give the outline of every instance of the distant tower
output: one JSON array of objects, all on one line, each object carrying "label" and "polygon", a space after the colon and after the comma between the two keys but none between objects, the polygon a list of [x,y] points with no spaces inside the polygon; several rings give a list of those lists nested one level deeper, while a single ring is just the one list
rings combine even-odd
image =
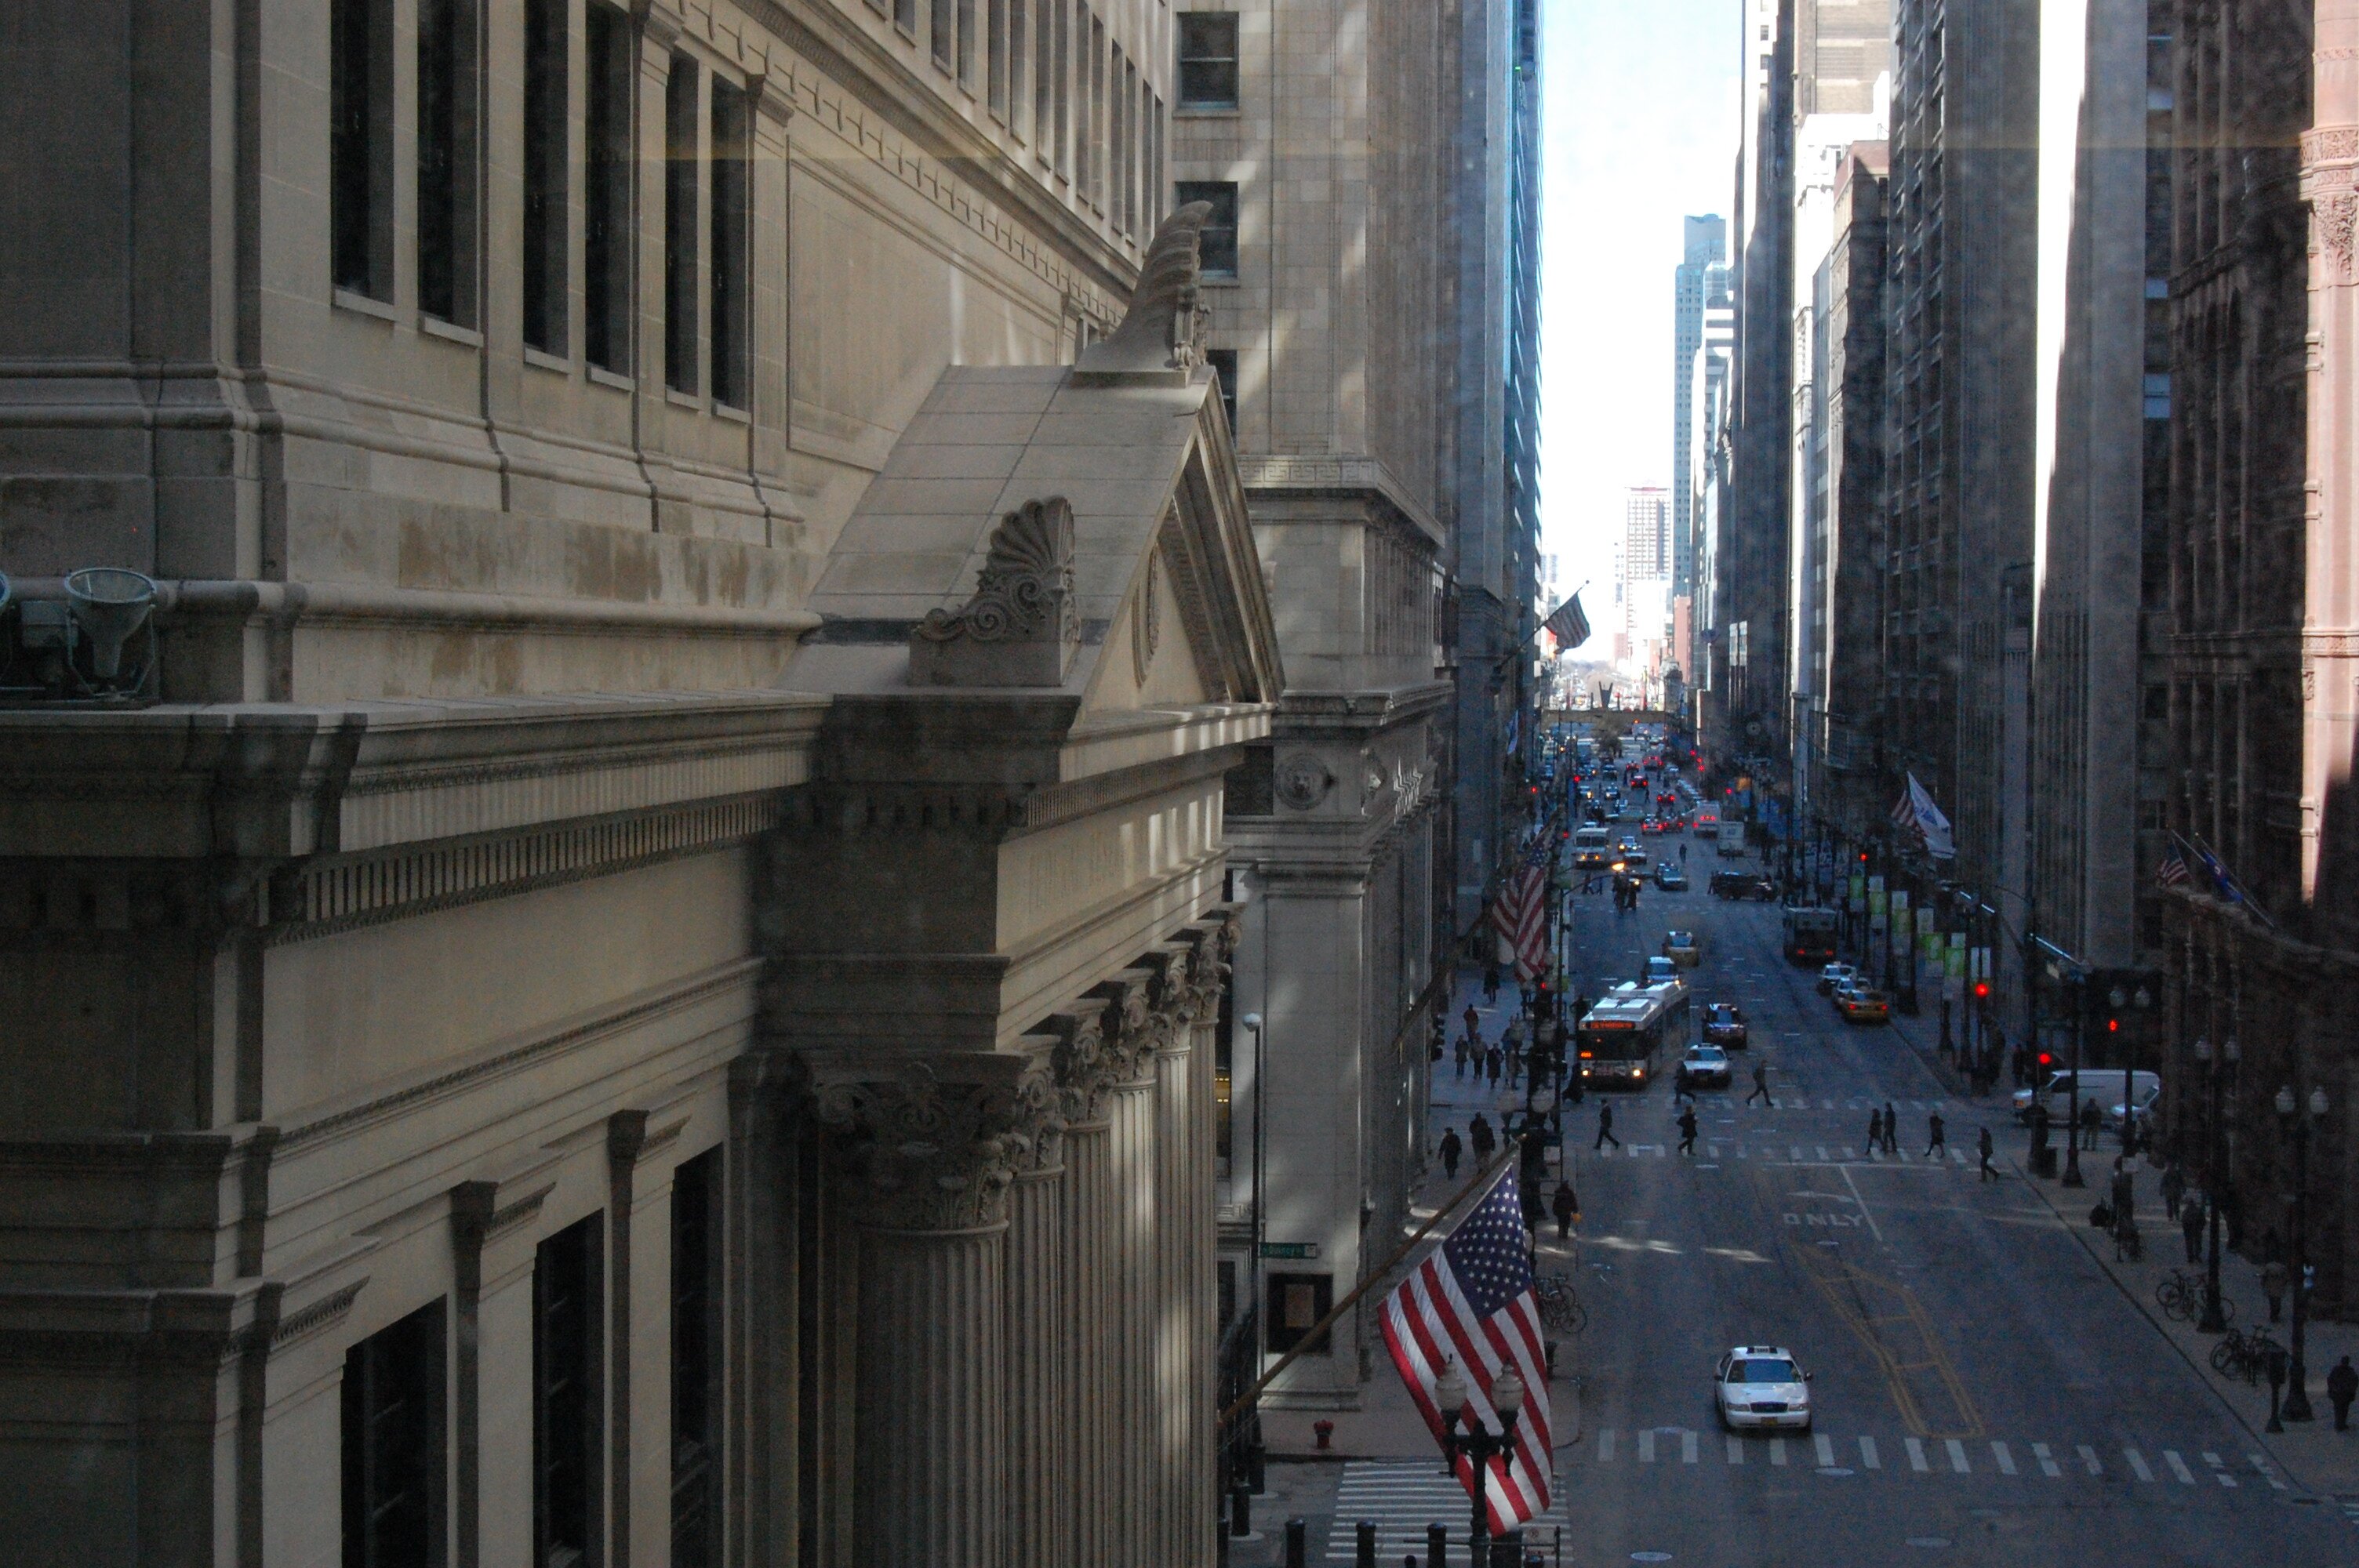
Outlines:
[{"label": "distant tower", "polygon": [[1668,570],[1675,596],[1694,594],[1695,520],[1690,458],[1694,413],[1690,393],[1695,360],[1703,346],[1706,309],[1727,293],[1726,223],[1719,215],[1685,217],[1683,259],[1675,274],[1674,444],[1669,508]]}]

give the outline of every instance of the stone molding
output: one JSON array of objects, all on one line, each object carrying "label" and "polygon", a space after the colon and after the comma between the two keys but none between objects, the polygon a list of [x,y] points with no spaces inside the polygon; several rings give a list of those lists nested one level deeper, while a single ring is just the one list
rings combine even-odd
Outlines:
[{"label": "stone molding", "polygon": [[1238,455],[1239,477],[1248,492],[1293,492],[1319,495],[1374,495],[1419,535],[1427,550],[1440,549],[1447,535],[1429,508],[1416,502],[1381,460],[1366,456],[1292,454]]}]

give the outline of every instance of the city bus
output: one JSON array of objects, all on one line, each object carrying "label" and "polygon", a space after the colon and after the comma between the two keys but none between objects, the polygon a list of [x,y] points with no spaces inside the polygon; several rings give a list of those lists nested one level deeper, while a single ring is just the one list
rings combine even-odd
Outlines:
[{"label": "city bus", "polygon": [[1836,911],[1825,908],[1788,906],[1783,913],[1782,948],[1788,961],[1800,966],[1821,965],[1834,961],[1840,917]]},{"label": "city bus", "polygon": [[1690,1001],[1689,987],[1674,979],[1644,986],[1625,980],[1595,1003],[1578,1023],[1576,1036],[1579,1069],[1583,1087],[1622,1087],[1643,1089],[1656,1068],[1657,1058],[1667,1045],[1676,1054],[1686,1047]]},{"label": "city bus", "polygon": [[1591,825],[1577,827],[1573,839],[1573,864],[1577,871],[1597,871],[1605,869],[1609,862],[1609,830],[1603,826]]}]

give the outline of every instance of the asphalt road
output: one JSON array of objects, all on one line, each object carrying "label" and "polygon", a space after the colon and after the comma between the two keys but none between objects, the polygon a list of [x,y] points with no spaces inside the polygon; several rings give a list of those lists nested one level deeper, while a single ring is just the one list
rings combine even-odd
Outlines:
[{"label": "asphalt road", "polygon": [[[2309,1497],[2269,1466],[2251,1435],[2095,1264],[2017,1171],[2026,1141],[2001,1105],[1952,1098],[1894,1030],[1849,1026],[1780,954],[1777,909],[1648,887],[1636,914],[1616,914],[1606,897],[1574,897],[1575,979],[1590,989],[1636,972],[1670,926],[1699,932],[1703,961],[1690,976],[1697,1001],[1735,1000],[1752,1023],[1734,1091],[1702,1096],[1698,1154],[1679,1156],[1669,1083],[1612,1098],[1623,1149],[1592,1152],[1598,1095],[1568,1113],[1566,1143],[1585,1215],[1576,1287],[1591,1315],[1580,1346],[1580,1436],[1560,1405],[1559,1486],[1564,1563],[1667,1563],[1696,1565],[2202,1564],[2288,1568],[2359,1563],[2359,1522],[2335,1499]],[[1709,1375],[1720,1353],[1738,1343],[1781,1343],[1812,1373],[1816,1423],[1810,1437],[1728,1437],[1717,1423]],[[1314,1517],[1312,1562],[1349,1561],[1349,1521],[1389,1505],[1396,1518],[1429,1505],[1430,1464],[1340,1465],[1290,1478],[1286,1511]],[[1888,1100],[1898,1108],[1902,1158],[1868,1157],[1866,1122]],[[2005,1180],[1980,1182],[1973,1162],[1975,1132],[1986,1123],[1998,1140]],[[1743,1106],[1754,1060],[1768,1064],[1776,1109]],[[1951,1158],[1924,1158],[1932,1110],[1946,1118]],[[1689,854],[1701,883],[1718,861],[1700,844]],[[1388,1536],[1386,1568],[1401,1563],[1400,1538]]]}]

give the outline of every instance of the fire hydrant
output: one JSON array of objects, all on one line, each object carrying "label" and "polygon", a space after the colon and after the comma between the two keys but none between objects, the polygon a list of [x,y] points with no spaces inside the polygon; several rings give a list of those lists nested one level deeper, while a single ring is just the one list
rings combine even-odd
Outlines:
[{"label": "fire hydrant", "polygon": [[1331,1451],[1334,1424],[1332,1421],[1324,1419],[1313,1422],[1316,1449],[1321,1452]]}]

